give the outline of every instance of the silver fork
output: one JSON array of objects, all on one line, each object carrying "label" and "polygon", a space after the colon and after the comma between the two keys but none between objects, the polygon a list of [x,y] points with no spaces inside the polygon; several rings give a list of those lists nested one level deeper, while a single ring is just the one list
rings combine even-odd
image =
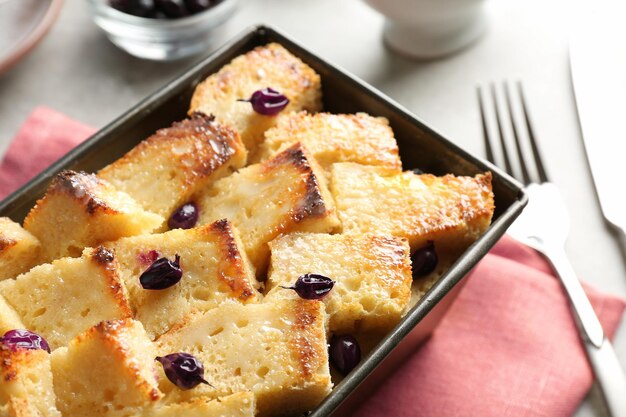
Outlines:
[{"label": "silver fork", "polygon": [[[613,348],[605,335],[601,325],[567,257],[564,248],[569,229],[569,219],[564,202],[557,187],[549,181],[537,144],[533,128],[529,116],[521,84],[517,83],[516,95],[512,93],[509,83],[504,82],[502,88],[505,100],[498,96],[495,85],[491,83],[490,90],[497,127],[497,135],[505,170],[514,177],[513,162],[517,156],[517,165],[529,199],[529,204],[508,230],[510,236],[540,252],[549,261],[560,280],[569,299],[572,312],[576,322],[581,340],[593,369],[609,415],[613,417],[626,417],[626,378]],[[494,151],[497,146],[490,135],[485,97],[487,93],[479,86],[477,90],[481,114],[487,159],[496,165]],[[532,157],[533,164],[527,163],[529,153]],[[512,142],[515,147],[515,152],[510,152]],[[510,130],[505,128],[510,121]],[[521,113],[522,117],[514,117]]]}]

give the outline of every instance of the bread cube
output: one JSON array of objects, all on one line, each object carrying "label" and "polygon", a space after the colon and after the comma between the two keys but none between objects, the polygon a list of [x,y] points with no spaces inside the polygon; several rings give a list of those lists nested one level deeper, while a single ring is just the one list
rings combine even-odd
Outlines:
[{"label": "bread cube", "polygon": [[239,231],[247,253],[259,277],[266,271],[269,258],[269,250],[267,243],[279,235],[296,231],[319,232],[330,232],[336,229],[338,222],[333,202],[317,163],[299,142],[264,163],[249,166],[228,177],[221,179],[201,195],[198,200],[200,213],[199,224],[205,224],[223,218],[229,219]]},{"label": "bread cube", "polygon": [[75,417],[122,416],[127,417],[140,415],[142,409],[150,407],[162,398],[156,378],[156,367],[154,346],[147,336],[141,324],[131,319],[113,321],[103,321],[70,341],[68,346],[56,350],[52,353],[51,360],[54,379],[54,389],[58,398],[57,404],[63,415]]},{"label": "bread cube", "polygon": [[278,44],[272,43],[257,48],[236,58],[217,72],[211,75],[197,86],[191,101],[189,114],[198,111],[216,116],[217,121],[232,126],[240,135],[248,151],[253,154],[263,139],[264,132],[276,123],[277,117],[258,114],[252,108],[250,103],[237,101],[241,99],[249,99],[255,91],[269,87],[283,94],[289,99],[289,103],[281,114],[293,111],[307,110],[313,112],[321,110],[321,92],[320,77],[311,68]]},{"label": "bread cube", "polygon": [[9,305],[4,297],[0,294],[0,337],[10,330],[19,329],[24,329],[25,327],[23,323],[19,317],[16,311]]},{"label": "bread cube", "polygon": [[0,217],[0,281],[6,279],[13,278],[22,273],[27,271],[38,263],[41,246],[39,240],[30,233],[22,228],[19,224],[6,217]]},{"label": "bread cube", "polygon": [[229,417],[255,417],[256,403],[254,396],[251,392],[242,392],[214,399],[202,398],[195,398],[188,402],[158,406],[153,409],[149,409],[144,412],[144,417],[206,417],[210,416]]},{"label": "bread cube", "polygon": [[324,306],[320,301],[294,300],[279,300],[275,303],[251,304],[224,304],[218,309],[192,316],[157,340],[157,350],[161,356],[175,352],[186,352],[195,356],[202,362],[205,369],[204,377],[213,387],[202,384],[184,392],[164,378],[161,387],[168,401],[187,401],[195,397],[215,397],[242,391],[252,391],[256,397],[258,416],[297,415],[312,409],[330,392],[332,384],[330,379],[327,350]]},{"label": "bread cube", "polygon": [[198,113],[194,113],[191,118],[175,123],[171,127],[158,130],[155,134],[141,142],[125,155],[98,172],[98,177],[111,183],[115,188],[128,194],[146,209],[167,219],[173,211],[186,202],[195,191],[210,184],[220,178],[245,165],[247,153],[237,133],[231,129],[215,122],[213,117]]},{"label": "bread cube", "polygon": [[0,293],[17,313],[27,328],[43,336],[47,341],[52,349],[65,345],[75,336],[103,320],[130,317],[132,313],[128,301],[126,292],[116,271],[117,267],[112,252],[103,247],[87,251],[81,258],[62,258],[51,263],[38,266],[12,280],[0,281]]},{"label": "bread cube", "polygon": [[402,168],[397,144],[387,119],[380,117],[373,117],[365,113],[349,114],[333,114],[327,113],[309,114],[305,112],[289,113],[279,118],[276,125],[265,133],[265,140],[260,146],[258,154],[259,161],[265,160],[295,143],[300,142],[307,148],[324,169],[329,169],[333,163],[342,162],[353,162],[365,165],[385,166],[400,172]]},{"label": "bread cube", "polygon": [[339,163],[333,165],[331,173],[331,189],[344,233],[368,233],[385,234],[407,238],[413,251],[433,240],[437,250],[460,253],[478,238],[489,226],[494,210],[494,198],[491,187],[491,173],[478,174],[474,177],[447,175],[440,177],[428,174],[418,175],[410,171],[398,174],[382,167],[367,166],[351,163]]},{"label": "bread cube", "polygon": [[[108,247],[112,249],[120,266],[120,273],[129,292],[132,307],[135,313],[135,318],[142,322],[151,340],[168,330],[171,326],[193,311],[206,311],[226,301],[246,303],[258,301],[260,294],[256,290],[260,285],[256,280],[253,269],[246,255],[237,231],[228,220],[220,220],[212,224],[187,230],[177,229],[161,234],[130,237],[111,243]],[[175,255],[179,255],[183,276],[177,284],[169,288],[161,290],[146,290],[140,285],[139,276],[158,258],[165,257],[171,260],[175,260]]]},{"label": "bread cube", "polygon": [[42,245],[42,262],[46,262],[66,256],[80,256],[84,247],[93,247],[103,242],[116,240],[122,237],[148,233],[161,226],[164,220],[161,216],[145,211],[131,198],[126,194],[116,190],[107,182],[98,178],[94,175],[82,172],[64,171],[55,177],[44,196],[28,214],[24,222],[24,228],[37,237]]},{"label": "bread cube", "polygon": [[0,406],[4,406],[12,412],[6,415],[41,417],[62,417],[55,404],[56,399],[53,389],[53,379],[51,371],[50,356],[48,352],[43,350],[13,349],[6,347],[0,343]]},{"label": "bread cube", "polygon": [[309,273],[321,274],[335,280],[335,285],[328,295],[322,299],[329,317],[329,328],[331,332],[387,331],[399,322],[410,300],[412,279],[410,253],[409,247],[406,239],[387,236],[369,235],[338,235],[295,233],[278,238],[270,243],[271,253],[271,261],[268,279],[269,292],[266,297],[266,302],[273,302],[277,299],[294,299],[299,296],[292,290],[282,288],[292,286],[299,276]]}]

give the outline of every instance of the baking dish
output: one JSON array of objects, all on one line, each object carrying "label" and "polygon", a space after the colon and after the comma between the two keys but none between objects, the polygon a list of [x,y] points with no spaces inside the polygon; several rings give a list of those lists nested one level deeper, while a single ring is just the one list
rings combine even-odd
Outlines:
[{"label": "baking dish", "polygon": [[383,94],[336,67],[324,61],[275,30],[265,26],[256,26],[249,29],[142,101],[87,140],[0,203],[0,216],[7,216],[16,221],[22,221],[28,211],[43,194],[51,178],[64,168],[94,172],[118,158],[155,131],[185,117],[194,88],[198,83],[237,56],[267,42],[278,42],[313,68],[322,78],[324,110],[335,113],[365,112],[388,119],[398,141],[404,169],[419,168],[424,171],[438,175],[449,173],[460,175],[471,175],[489,170],[493,173],[493,186],[496,208],[492,224],[483,236],[470,247],[463,254],[391,332],[379,342],[352,372],[338,384],[318,408],[312,412],[311,417],[348,415],[371,388],[376,386],[422,342],[427,338],[441,319],[463,285],[463,279],[471,269],[489,250],[521,211],[527,200],[520,184],[490,164],[471,155],[444,138]]}]

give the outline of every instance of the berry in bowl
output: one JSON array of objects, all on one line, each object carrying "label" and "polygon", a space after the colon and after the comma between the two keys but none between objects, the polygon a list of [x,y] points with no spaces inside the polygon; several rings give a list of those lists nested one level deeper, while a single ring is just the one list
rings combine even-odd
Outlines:
[{"label": "berry in bowl", "polygon": [[177,60],[207,51],[219,36],[224,24],[236,10],[237,0],[90,0],[94,21],[114,44],[130,54],[142,58],[160,61]]}]

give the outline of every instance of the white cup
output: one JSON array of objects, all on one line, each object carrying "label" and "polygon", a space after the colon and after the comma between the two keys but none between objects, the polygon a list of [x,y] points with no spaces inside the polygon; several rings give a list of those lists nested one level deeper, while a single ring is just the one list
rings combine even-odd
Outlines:
[{"label": "white cup", "polygon": [[386,17],[383,35],[387,46],[401,54],[420,59],[432,59],[451,54],[471,44],[482,35],[486,27],[486,20],[484,8],[484,0],[363,0]]}]

